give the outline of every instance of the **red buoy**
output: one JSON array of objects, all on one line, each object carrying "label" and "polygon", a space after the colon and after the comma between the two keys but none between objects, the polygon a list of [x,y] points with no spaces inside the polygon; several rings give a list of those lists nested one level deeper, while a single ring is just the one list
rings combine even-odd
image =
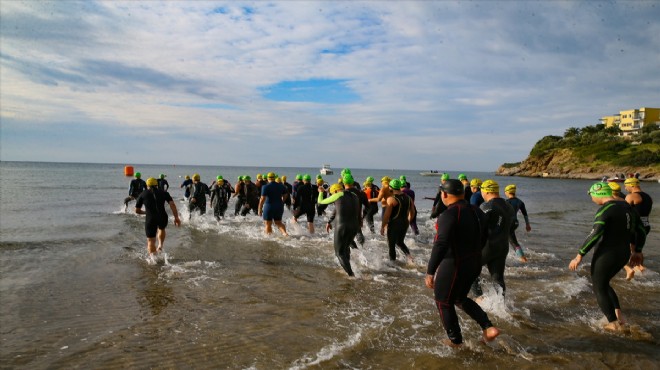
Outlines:
[{"label": "red buoy", "polygon": [[133,176],[134,174],[134,170],[133,166],[126,165],[124,169],[125,176]]}]

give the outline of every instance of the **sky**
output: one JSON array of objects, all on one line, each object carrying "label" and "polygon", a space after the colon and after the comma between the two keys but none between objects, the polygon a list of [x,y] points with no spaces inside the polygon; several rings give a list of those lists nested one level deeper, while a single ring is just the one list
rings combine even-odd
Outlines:
[{"label": "sky", "polygon": [[599,117],[641,107],[660,107],[660,2],[654,1],[266,1],[249,2],[159,1],[4,1],[0,2],[0,160],[145,164],[305,167],[319,167],[325,163],[341,168],[495,171],[501,164],[524,160],[536,142],[546,135],[562,135],[567,128],[598,124]]}]

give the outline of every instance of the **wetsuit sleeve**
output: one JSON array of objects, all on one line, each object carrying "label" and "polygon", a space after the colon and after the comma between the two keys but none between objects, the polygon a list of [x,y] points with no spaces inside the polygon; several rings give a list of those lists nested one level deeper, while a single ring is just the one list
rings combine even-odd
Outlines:
[{"label": "wetsuit sleeve", "polygon": [[586,255],[597,243],[603,235],[605,228],[605,220],[603,216],[605,212],[611,205],[607,205],[600,208],[596,215],[593,226],[592,230],[586,238],[579,250],[578,253],[582,256]]},{"label": "wetsuit sleeve", "polygon": [[338,192],[333,195],[327,198],[323,199],[323,193],[319,193],[318,198],[317,200],[318,204],[329,204],[333,203],[344,195],[344,192]]},{"label": "wetsuit sleeve", "polygon": [[143,197],[141,193],[140,196],[137,197],[136,201],[135,208],[139,209],[142,208],[143,204]]},{"label": "wetsuit sleeve", "polygon": [[443,259],[450,247],[450,242],[451,230],[454,228],[455,218],[452,211],[446,211],[441,214],[438,219],[438,230],[434,242],[431,254],[427,268],[427,274],[434,275],[440,263]]},{"label": "wetsuit sleeve", "polygon": [[529,220],[525,205],[523,201],[521,199],[519,209],[523,216],[527,225],[529,225]]}]

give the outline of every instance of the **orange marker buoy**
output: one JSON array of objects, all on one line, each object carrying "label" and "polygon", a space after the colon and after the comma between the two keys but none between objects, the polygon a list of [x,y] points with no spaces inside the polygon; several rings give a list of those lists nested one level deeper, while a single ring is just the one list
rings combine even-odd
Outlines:
[{"label": "orange marker buoy", "polygon": [[134,174],[134,170],[133,166],[126,165],[124,169],[125,176],[133,176]]}]

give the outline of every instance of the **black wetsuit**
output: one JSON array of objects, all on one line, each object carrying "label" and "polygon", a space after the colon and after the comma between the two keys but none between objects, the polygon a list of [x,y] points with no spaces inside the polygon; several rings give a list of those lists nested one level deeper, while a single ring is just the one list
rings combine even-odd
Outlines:
[{"label": "black wetsuit", "polygon": [[408,214],[409,210],[412,205],[412,201],[410,197],[402,193],[393,195],[397,201],[397,205],[392,207],[390,218],[387,224],[387,238],[389,253],[389,259],[392,261],[396,260],[396,252],[395,247],[398,245],[405,255],[409,256],[410,252],[404,241],[409,225]]},{"label": "black wetsuit", "polygon": [[642,199],[642,203],[634,205],[633,208],[636,210],[640,217],[645,230],[647,235],[649,233],[651,228],[650,225],[649,216],[652,209],[653,202],[651,197],[645,192],[640,191],[636,193],[639,194]]},{"label": "black wetsuit", "polygon": [[[438,192],[435,197],[433,202],[432,211],[430,216],[431,220],[437,217],[447,209],[447,206],[445,206],[441,199],[441,192],[439,189]],[[437,223],[436,225],[436,230],[437,228]]]},{"label": "black wetsuit", "polygon": [[190,188],[193,182],[192,179],[185,179],[182,183],[180,187],[180,188],[184,188],[184,196],[187,200],[189,198],[190,194]]},{"label": "black wetsuit", "polygon": [[427,274],[434,275],[434,294],[436,305],[440,313],[442,322],[449,338],[453,343],[458,344],[462,343],[462,337],[455,306],[459,307],[480,325],[483,330],[493,326],[486,314],[479,305],[467,296],[472,284],[480,274],[481,268],[481,251],[487,237],[486,216],[478,207],[472,206],[464,199],[450,205],[447,210],[438,216],[438,228],[427,269]]},{"label": "black wetsuit", "polygon": [[165,204],[173,201],[169,193],[153,187],[150,191],[149,189],[143,191],[136,199],[136,208],[140,209],[144,204],[146,216],[145,225],[145,231],[147,238],[153,238],[157,236],[157,230],[166,228],[168,221],[168,216],[165,209]]},{"label": "black wetsuit", "polygon": [[294,218],[297,220],[301,215],[306,215],[307,222],[313,222],[315,215],[315,205],[316,199],[313,199],[314,193],[311,183],[307,182],[299,182],[296,188],[295,207],[294,214]]},{"label": "black wetsuit", "polygon": [[237,199],[235,205],[235,216],[238,216],[245,202],[244,188],[245,184],[243,181],[239,181],[236,186],[235,189],[235,196]]},{"label": "black wetsuit", "polygon": [[349,276],[354,276],[350,263],[350,248],[355,245],[353,240],[360,229],[361,217],[360,211],[361,207],[359,198],[355,193],[346,191],[336,193],[336,194],[326,199],[318,198],[319,204],[329,204],[334,203],[335,207],[329,219],[328,223],[334,223],[334,243],[335,253],[341,265]]},{"label": "black wetsuit", "polygon": [[510,244],[513,246],[516,252],[521,248],[520,244],[517,239],[515,232],[519,226],[519,222],[517,216],[519,210],[522,213],[524,218],[527,226],[529,224],[529,220],[527,211],[524,202],[520,199],[516,197],[511,198],[507,198],[505,201],[510,205],[511,205],[514,211],[514,217],[510,232],[509,239]]},{"label": "black wetsuit", "polygon": [[224,217],[227,209],[227,190],[224,182],[222,186],[215,183],[210,187],[210,199],[211,205],[213,209],[213,214],[216,220],[219,220]]},{"label": "black wetsuit", "polygon": [[158,188],[163,191],[168,191],[169,187],[169,184],[167,180],[159,178],[160,179],[157,179]]},{"label": "black wetsuit", "polygon": [[252,210],[256,214],[258,214],[258,208],[260,196],[261,195],[256,184],[251,182],[252,181],[248,181],[243,184],[243,193],[245,197],[245,203],[241,211],[241,216],[245,216]]},{"label": "black wetsuit", "polygon": [[[354,185],[345,189],[346,192],[350,192],[354,194],[358,197],[360,204],[359,212],[361,217],[363,207],[365,209],[370,206],[369,201],[365,193],[355,186],[359,185],[355,182]],[[365,238],[362,232],[361,228],[361,224],[356,236],[358,242],[362,245],[364,244]]]},{"label": "black wetsuit", "polygon": [[[191,194],[189,200],[189,209],[190,217],[195,210],[199,210],[201,215],[205,214],[206,210],[206,195],[210,194],[209,187],[204,183],[199,181],[195,182],[191,185]],[[195,202],[192,201],[194,198]]]},{"label": "black wetsuit", "polygon": [[285,186],[286,190],[286,196],[284,202],[285,206],[290,210],[292,202],[292,198],[293,188],[291,184],[287,182],[284,182],[283,185]]},{"label": "black wetsuit", "polygon": [[[510,231],[514,216],[513,209],[504,199],[498,197],[486,202],[482,203],[480,207],[486,214],[488,234],[487,242],[482,251],[482,265],[486,265],[491,276],[495,283],[501,287],[503,295],[506,289],[504,281],[504,273],[506,258],[509,251],[509,239]],[[478,278],[473,285],[473,293],[478,296],[483,295]]]},{"label": "black wetsuit", "polygon": [[472,194],[473,194],[471,188],[469,184],[465,185],[464,186],[464,198],[469,204]]},{"label": "black wetsuit", "polygon": [[627,202],[612,200],[602,205],[596,213],[592,230],[583,243],[578,253],[583,256],[592,248],[596,247],[591,264],[591,272],[593,289],[599,306],[610,323],[617,320],[615,309],[620,309],[618,298],[615,292],[609,284],[610,280],[628,263],[631,253],[629,244],[634,243],[637,252],[641,252],[646,240],[646,235],[639,216]]},{"label": "black wetsuit", "polygon": [[139,178],[138,178],[131,180],[129,187],[129,195],[124,201],[125,205],[127,206],[130,201],[137,198],[143,192],[147,189],[147,186],[145,181]]},{"label": "black wetsuit", "polygon": [[[374,215],[378,214],[378,206],[379,202],[368,202],[367,206],[363,210],[363,219],[366,219],[367,224],[372,234],[375,234]],[[368,200],[372,198],[378,198],[378,193],[380,189],[376,186],[372,184],[371,188],[366,188],[363,190]]]}]

